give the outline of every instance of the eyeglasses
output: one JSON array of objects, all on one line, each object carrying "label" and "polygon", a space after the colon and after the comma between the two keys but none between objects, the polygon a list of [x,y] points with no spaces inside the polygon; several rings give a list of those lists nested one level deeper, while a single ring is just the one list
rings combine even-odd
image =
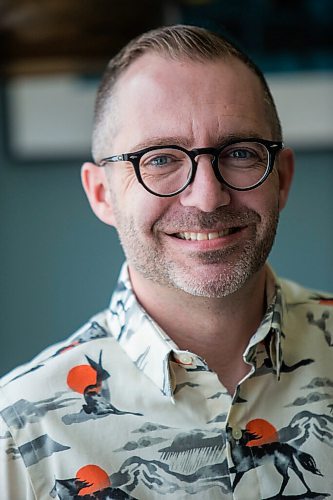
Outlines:
[{"label": "eyeglasses", "polygon": [[179,194],[190,184],[194,181],[198,165],[198,157],[203,154],[212,156],[211,162],[214,173],[219,182],[234,190],[241,191],[246,191],[254,189],[263,183],[272,171],[277,152],[283,148],[283,143],[278,141],[272,141],[254,138],[230,140],[218,148],[205,147],[188,150],[178,145],[162,146],[152,146],[135,152],[116,155],[102,159],[98,166],[104,166],[109,163],[127,161],[132,163],[138,180],[149,193],[162,197],[170,197]]}]

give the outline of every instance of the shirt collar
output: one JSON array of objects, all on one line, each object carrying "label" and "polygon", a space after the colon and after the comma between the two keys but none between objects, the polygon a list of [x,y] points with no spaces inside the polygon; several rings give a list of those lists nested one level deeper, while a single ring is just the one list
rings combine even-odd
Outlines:
[{"label": "shirt collar", "polygon": [[165,395],[172,396],[175,385],[170,367],[169,360],[172,351],[178,351],[177,347],[174,343],[141,306],[138,302],[132,289],[126,262],[122,267],[117,286],[113,294],[108,311],[107,322],[111,333],[116,339],[139,370],[143,371],[160,389]]},{"label": "shirt collar", "polygon": [[[138,302],[133,291],[129,276],[126,261],[122,267],[116,288],[112,296],[109,308],[107,312],[107,323],[110,331],[138,369],[144,372],[160,389],[164,395],[172,397],[176,383],[173,373],[171,360],[180,364],[192,367],[200,365],[205,369],[209,368],[201,358],[186,351],[181,351],[172,340],[147,313]],[[282,310],[281,289],[271,268],[267,265],[266,293],[268,306],[264,317],[258,330],[252,337],[244,354],[244,360],[250,358],[254,346],[265,339],[270,331],[272,332],[269,347],[269,354],[274,368],[279,377],[282,360],[281,339],[281,326]]]},{"label": "shirt collar", "polygon": [[282,291],[277,277],[270,266],[266,263],[266,302],[267,306],[265,314],[259,327],[250,340],[243,357],[249,362],[255,355],[255,346],[261,342],[265,344],[270,361],[279,381],[281,368],[283,361],[283,339],[282,326],[284,315],[285,307],[284,307]]}]

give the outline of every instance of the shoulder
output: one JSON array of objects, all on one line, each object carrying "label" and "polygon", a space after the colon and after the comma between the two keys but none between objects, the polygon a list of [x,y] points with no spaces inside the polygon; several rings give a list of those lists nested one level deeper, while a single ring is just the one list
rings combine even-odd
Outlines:
[{"label": "shoulder", "polygon": [[329,293],[304,287],[297,283],[290,280],[279,278],[277,281],[281,288],[283,301],[287,307],[304,306],[312,308],[319,308],[326,307],[331,309],[333,316],[333,293]]},{"label": "shoulder", "polygon": [[[331,370],[331,365],[333,354],[333,294],[303,287],[296,283],[291,281],[282,279],[278,281],[281,287],[282,299],[282,331],[285,336],[285,348],[288,344],[292,351],[299,354],[302,352],[310,358],[317,358],[322,360],[322,366],[326,366],[327,373]],[[323,360],[327,360],[326,365]]]},{"label": "shoulder", "polygon": [[48,347],[29,362],[16,368],[0,379],[0,413],[4,407],[19,401],[23,402],[24,400],[34,401],[49,397],[50,392],[62,391],[66,389],[66,375],[71,367],[78,365],[86,360],[86,356],[91,352],[100,350],[107,341],[115,342],[106,325],[106,312],[102,312],[95,316],[72,335],[63,341]]},{"label": "shoulder", "polygon": [[306,288],[290,280],[280,279],[278,281],[281,287],[282,297],[282,303],[284,311],[284,323],[288,322],[302,324],[306,325],[307,329],[320,328],[325,331],[332,330],[332,343],[333,341],[333,294],[312,289]]},{"label": "shoulder", "polygon": [[[80,465],[82,461],[81,453],[76,450],[78,441],[84,439],[84,432],[80,434],[82,428],[76,428],[74,432],[71,424],[85,422],[96,417],[86,411],[85,391],[86,387],[95,388],[97,395],[102,394],[105,389],[103,382],[110,374],[104,367],[105,361],[114,366],[119,356],[119,351],[117,342],[107,325],[107,311],[94,317],[66,340],[49,347],[28,363],[14,370],[0,380],[0,472],[4,477],[5,492],[11,492],[12,498],[47,498],[54,484],[54,470],[60,470],[63,462],[69,461]],[[19,477],[19,486],[13,484],[12,477]],[[36,492],[35,496],[29,493],[31,487]],[[89,443],[87,453],[91,452]],[[67,452],[64,459],[62,452]]]}]

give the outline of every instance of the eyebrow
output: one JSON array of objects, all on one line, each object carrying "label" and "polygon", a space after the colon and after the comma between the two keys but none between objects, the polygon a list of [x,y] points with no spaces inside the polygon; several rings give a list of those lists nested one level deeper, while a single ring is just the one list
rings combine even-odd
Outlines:
[{"label": "eyebrow", "polygon": [[[173,136],[165,136],[161,137],[157,136],[156,137],[152,137],[136,144],[131,147],[131,152],[138,151],[153,146],[165,146],[174,145],[183,147],[188,149],[192,149],[192,142],[187,137]],[[222,146],[225,143],[232,140],[243,140],[247,138],[264,139],[256,132],[252,132],[248,130],[248,131],[236,134],[225,134],[222,136],[218,136],[213,146],[216,147]],[[193,148],[194,149],[202,146],[198,145]]]}]

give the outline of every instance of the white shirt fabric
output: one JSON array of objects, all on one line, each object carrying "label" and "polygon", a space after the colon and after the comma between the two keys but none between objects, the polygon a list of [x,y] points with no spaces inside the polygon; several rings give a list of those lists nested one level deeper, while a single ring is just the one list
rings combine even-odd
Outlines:
[{"label": "white shirt fabric", "polygon": [[240,382],[234,395],[230,395],[206,362],[194,353],[180,350],[138,303],[131,287],[125,264],[109,308],[94,317],[69,339],[46,350],[29,363],[11,372],[0,380],[0,455],[1,499],[19,500],[44,499],[104,499],[133,498],[142,500],[159,499],[229,499],[246,500],[296,498],[333,498],[333,296],[307,290],[293,283],[277,279],[267,266],[267,295],[269,304],[261,325],[251,339],[244,353],[244,360],[251,368],[249,374]]}]

